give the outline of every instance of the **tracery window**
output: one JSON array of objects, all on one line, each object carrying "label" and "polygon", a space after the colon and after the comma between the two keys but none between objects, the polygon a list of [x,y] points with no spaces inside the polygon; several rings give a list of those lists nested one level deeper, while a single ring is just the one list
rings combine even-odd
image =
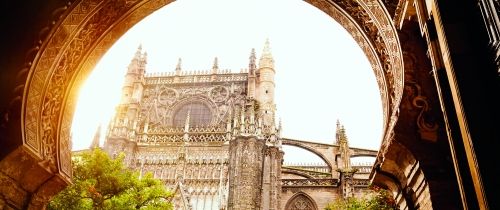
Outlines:
[{"label": "tracery window", "polygon": [[289,210],[315,210],[317,209],[316,206],[312,200],[308,197],[301,193],[299,193],[292,197],[292,199],[287,202],[286,209]]},{"label": "tracery window", "polygon": [[204,104],[197,102],[198,103],[193,103],[187,104],[180,108],[175,114],[173,120],[173,125],[177,127],[181,127],[185,125],[186,118],[188,111],[190,114],[190,126],[200,126],[207,125],[211,122],[212,116],[212,114],[209,108]]}]

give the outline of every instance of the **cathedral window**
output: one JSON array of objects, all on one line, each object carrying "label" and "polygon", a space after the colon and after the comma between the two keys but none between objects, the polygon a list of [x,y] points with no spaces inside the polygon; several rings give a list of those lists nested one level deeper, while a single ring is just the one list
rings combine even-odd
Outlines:
[{"label": "cathedral window", "polygon": [[200,126],[207,125],[211,122],[212,116],[210,109],[205,105],[201,103],[193,103],[182,106],[175,114],[173,120],[173,125],[176,127],[181,127],[185,125],[185,124],[186,119],[188,111],[190,114],[190,126]]},{"label": "cathedral window", "polygon": [[305,195],[305,194],[299,192],[295,195],[287,202],[286,209],[291,210],[316,210],[317,208],[314,202],[310,197]]}]

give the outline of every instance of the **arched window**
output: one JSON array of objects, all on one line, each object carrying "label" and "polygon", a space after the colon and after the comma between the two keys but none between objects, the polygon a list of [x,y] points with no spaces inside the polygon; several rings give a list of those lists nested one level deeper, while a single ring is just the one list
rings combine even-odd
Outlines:
[{"label": "arched window", "polygon": [[287,202],[286,207],[287,210],[317,210],[317,207],[315,203],[310,197],[303,193],[300,192],[296,194]]},{"label": "arched window", "polygon": [[185,125],[186,118],[188,111],[190,114],[190,126],[200,126],[207,125],[211,122],[212,116],[212,114],[209,108],[204,104],[197,102],[194,103],[186,104],[178,110],[177,111],[174,116],[173,121],[173,125],[177,127],[181,127]]}]

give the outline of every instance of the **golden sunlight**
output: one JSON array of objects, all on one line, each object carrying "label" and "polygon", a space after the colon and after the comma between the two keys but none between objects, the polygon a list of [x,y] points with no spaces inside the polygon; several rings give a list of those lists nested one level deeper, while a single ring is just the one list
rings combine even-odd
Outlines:
[{"label": "golden sunlight", "polygon": [[221,0],[207,1],[186,0],[174,2],[150,15],[134,26],[115,43],[102,58],[82,88],[73,122],[72,131],[73,150],[85,149],[89,147],[100,123],[102,145],[108,124],[120,99],[122,85],[126,70],[139,45],[147,55],[146,73],[174,71],[178,58],[182,58],[182,69],[187,71],[211,69],[213,58],[218,57],[220,69],[230,69],[233,73],[247,67],[250,50],[254,48],[259,55],[265,41],[269,37],[276,68],[276,91],[275,98],[278,117],[282,119],[284,137],[332,144],[335,137],[335,120],[339,119],[345,125],[351,146],[375,149],[380,147],[382,124],[381,100],[374,73],[365,55],[349,33],[329,16],[303,1],[275,0],[241,1]]}]

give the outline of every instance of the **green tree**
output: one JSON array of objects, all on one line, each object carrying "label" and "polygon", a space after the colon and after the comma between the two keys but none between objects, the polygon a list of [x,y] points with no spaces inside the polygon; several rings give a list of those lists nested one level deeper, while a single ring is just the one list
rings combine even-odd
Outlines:
[{"label": "green tree", "polygon": [[325,210],[398,210],[397,206],[390,192],[386,190],[376,186],[370,185],[370,191],[363,196],[359,198],[354,198],[354,197],[346,199],[339,198],[332,202],[328,204]]},{"label": "green tree", "polygon": [[99,149],[94,149],[93,151],[85,152],[73,160],[73,184],[66,188],[54,197],[48,205],[48,209],[118,209],[122,210],[135,209],[172,209],[172,204],[168,201],[172,194],[166,190],[162,183],[156,179],[149,173],[139,179],[138,173],[126,168],[123,163],[124,155],[120,154],[117,159],[111,159],[106,153]]}]

